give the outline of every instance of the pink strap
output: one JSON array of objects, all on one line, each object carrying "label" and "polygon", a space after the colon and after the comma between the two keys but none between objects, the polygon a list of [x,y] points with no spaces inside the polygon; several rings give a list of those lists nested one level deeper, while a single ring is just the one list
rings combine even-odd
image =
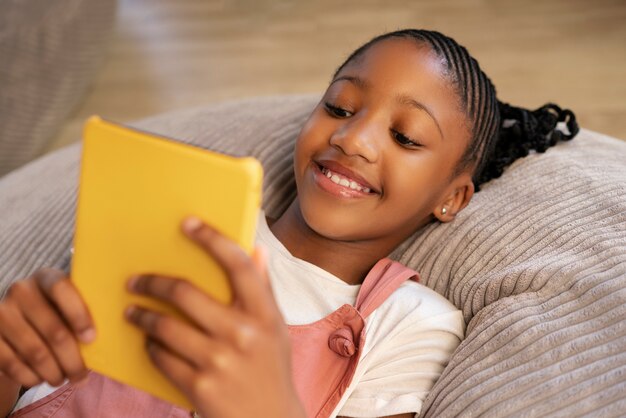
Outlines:
[{"label": "pink strap", "polygon": [[419,274],[403,265],[388,258],[384,258],[377,262],[368,274],[360,288],[355,307],[361,314],[363,318],[366,318],[376,309],[403,283],[408,279],[419,280]]}]

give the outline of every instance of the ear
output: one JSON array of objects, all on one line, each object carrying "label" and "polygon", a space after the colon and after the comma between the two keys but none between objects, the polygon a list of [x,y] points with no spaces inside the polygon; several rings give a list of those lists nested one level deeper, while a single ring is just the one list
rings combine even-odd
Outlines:
[{"label": "ear", "polygon": [[440,204],[435,207],[433,214],[440,222],[449,222],[453,220],[457,214],[467,206],[471,200],[475,191],[474,184],[471,175],[468,173],[463,173],[454,179]]}]

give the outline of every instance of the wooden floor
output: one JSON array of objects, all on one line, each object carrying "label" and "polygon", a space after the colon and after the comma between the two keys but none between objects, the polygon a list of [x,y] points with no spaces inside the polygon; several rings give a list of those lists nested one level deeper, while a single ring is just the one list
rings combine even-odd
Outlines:
[{"label": "wooden floor", "polygon": [[333,70],[353,49],[373,36],[386,31],[408,27],[435,29],[450,35],[470,50],[497,86],[500,100],[533,108],[552,101],[573,109],[584,127],[626,139],[626,0],[529,0],[523,1],[501,0],[352,0],[348,1],[195,0],[120,0],[117,28],[111,39],[108,56],[87,98],[58,136],[52,149],[80,138],[80,126],[88,115],[96,113],[118,121],[127,121],[169,110],[201,105],[223,100],[250,96],[323,91]]}]

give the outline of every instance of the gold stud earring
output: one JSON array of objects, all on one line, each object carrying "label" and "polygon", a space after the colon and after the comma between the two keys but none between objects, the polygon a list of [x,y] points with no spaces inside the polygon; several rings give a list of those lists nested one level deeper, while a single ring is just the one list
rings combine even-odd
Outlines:
[{"label": "gold stud earring", "polygon": [[444,215],[447,213],[447,209],[444,207],[443,209],[442,207],[441,214]]}]

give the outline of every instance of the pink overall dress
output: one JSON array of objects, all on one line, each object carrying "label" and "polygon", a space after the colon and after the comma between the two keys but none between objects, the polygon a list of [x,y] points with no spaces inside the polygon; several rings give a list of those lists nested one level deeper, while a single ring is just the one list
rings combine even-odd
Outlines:
[{"label": "pink overall dress", "polygon": [[[328,417],[335,409],[352,380],[365,342],[365,319],[378,307],[404,282],[409,279],[419,280],[417,273],[390,259],[382,259],[369,272],[360,289],[354,306],[346,304],[324,318],[311,324],[288,327],[292,346],[293,380],[308,417]],[[149,418],[159,417],[190,418],[193,413],[156,398],[146,393],[91,372],[87,380],[77,385],[66,384],[51,394],[11,414],[9,418],[50,418],[120,417]]]}]

